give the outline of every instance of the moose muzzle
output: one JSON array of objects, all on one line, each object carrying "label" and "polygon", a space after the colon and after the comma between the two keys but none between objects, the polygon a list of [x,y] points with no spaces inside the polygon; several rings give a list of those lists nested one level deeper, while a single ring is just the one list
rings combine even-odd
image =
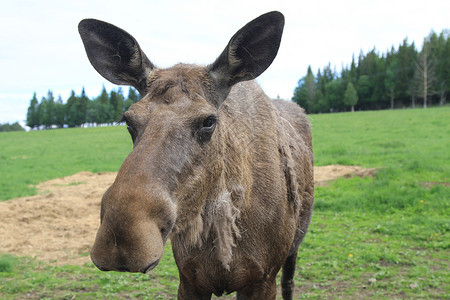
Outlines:
[{"label": "moose muzzle", "polygon": [[116,219],[105,215],[97,234],[96,239],[90,254],[93,263],[102,271],[115,271],[138,272],[145,273],[154,268],[159,262],[163,254],[164,242],[160,227],[154,221],[143,218],[136,219],[136,218],[131,219],[120,217]]}]

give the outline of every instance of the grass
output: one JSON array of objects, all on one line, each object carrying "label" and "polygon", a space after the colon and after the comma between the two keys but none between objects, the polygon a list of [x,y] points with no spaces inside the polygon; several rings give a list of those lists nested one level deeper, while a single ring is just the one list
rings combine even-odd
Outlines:
[{"label": "grass", "polygon": [[[171,253],[170,245],[166,245],[164,256],[159,266],[150,275],[109,272],[101,272],[90,263],[83,266],[51,266],[28,257],[17,257],[6,255],[0,257],[0,299],[15,299],[19,298],[38,299],[110,299],[133,298],[162,299],[170,299],[177,290],[178,282],[178,275],[175,263]],[[2,268],[3,263],[10,267]]]},{"label": "grass", "polygon": [[[450,244],[450,193],[448,184],[450,177],[450,107],[428,109],[383,111],[317,115],[312,115],[315,157],[315,165],[346,164],[380,168],[373,178],[338,179],[328,186],[316,188],[315,211],[309,231],[300,249],[296,275],[296,299],[361,299],[365,298],[386,299],[450,299]],[[3,178],[10,177],[8,185],[2,185],[2,199],[34,192],[29,189],[22,191],[8,191],[13,187],[19,189],[38,182],[84,170],[98,171],[117,170],[126,154],[131,150],[130,141],[123,127],[112,128],[59,130],[44,132],[0,134],[0,140],[2,163],[0,169]],[[61,299],[116,298],[175,299],[178,281],[177,271],[170,249],[167,245],[163,260],[150,276],[118,273],[102,273],[91,265],[55,267],[30,258],[6,255],[0,256],[0,298],[38,298]],[[31,168],[30,163],[40,160]]]},{"label": "grass", "polygon": [[73,174],[82,171],[98,172],[103,171],[117,171],[125,158],[132,149],[132,143],[124,126],[116,127],[86,128],[25,132],[8,132],[0,134],[0,173],[2,177],[0,184],[0,201],[36,193],[35,185],[44,181]]}]

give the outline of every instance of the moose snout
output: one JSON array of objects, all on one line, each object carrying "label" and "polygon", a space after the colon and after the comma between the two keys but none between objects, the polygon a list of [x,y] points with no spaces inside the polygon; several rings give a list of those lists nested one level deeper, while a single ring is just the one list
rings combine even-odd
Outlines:
[{"label": "moose snout", "polygon": [[164,242],[159,228],[153,221],[143,221],[127,222],[118,226],[118,222],[112,222],[106,217],[100,226],[93,246],[90,253],[91,259],[98,269],[105,271],[138,272],[145,273],[155,268],[161,259],[163,252]]}]

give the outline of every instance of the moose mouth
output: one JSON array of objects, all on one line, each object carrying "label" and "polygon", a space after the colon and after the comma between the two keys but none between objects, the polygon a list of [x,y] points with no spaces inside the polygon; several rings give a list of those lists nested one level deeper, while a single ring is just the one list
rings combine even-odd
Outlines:
[{"label": "moose mouth", "polygon": [[146,274],[150,271],[152,270],[159,264],[160,260],[160,259],[157,260],[151,263],[145,267],[137,271],[133,270],[128,269],[130,268],[125,267],[109,268],[105,268],[98,265],[92,260],[95,266],[101,271],[115,271],[122,272],[141,273]]},{"label": "moose mouth", "polygon": [[155,261],[150,264],[145,268],[143,269],[142,273],[144,273],[145,274],[153,269],[159,264],[160,260],[159,259]]}]

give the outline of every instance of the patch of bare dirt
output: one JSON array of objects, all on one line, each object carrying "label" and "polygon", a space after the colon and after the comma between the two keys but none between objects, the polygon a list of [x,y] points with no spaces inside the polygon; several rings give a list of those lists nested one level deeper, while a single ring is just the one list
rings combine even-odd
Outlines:
[{"label": "patch of bare dirt", "polygon": [[324,166],[314,167],[314,176],[315,186],[326,186],[327,183],[340,177],[349,178],[357,176],[360,177],[373,177],[376,172],[379,168],[365,168],[358,166],[331,165],[327,165],[329,166]]},{"label": "patch of bare dirt", "polygon": [[428,189],[431,189],[433,186],[440,185],[447,187],[449,187],[450,186],[450,182],[422,182],[424,183],[420,183],[420,185]]},{"label": "patch of bare dirt", "polygon": [[102,195],[115,178],[116,173],[104,173],[94,174],[87,172],[82,172],[74,175],[45,182],[38,185],[39,195],[14,199],[0,203],[0,253],[8,253],[20,256],[31,256],[41,260],[55,262],[59,264],[82,264],[89,261],[89,257],[85,255],[89,251],[94,239],[99,223],[100,200]]},{"label": "patch of bare dirt", "polygon": [[[14,199],[0,203],[0,253],[6,253],[21,256],[30,256],[43,261],[51,262],[61,265],[66,264],[81,265],[90,261],[88,254],[93,243],[99,224],[100,201],[103,194],[115,179],[117,173],[99,173],[81,172],[74,175],[45,182],[38,185],[38,195]],[[328,182],[339,177],[362,176],[372,176],[375,169],[366,169],[355,166],[326,166],[314,168],[316,185],[324,185]]]}]

